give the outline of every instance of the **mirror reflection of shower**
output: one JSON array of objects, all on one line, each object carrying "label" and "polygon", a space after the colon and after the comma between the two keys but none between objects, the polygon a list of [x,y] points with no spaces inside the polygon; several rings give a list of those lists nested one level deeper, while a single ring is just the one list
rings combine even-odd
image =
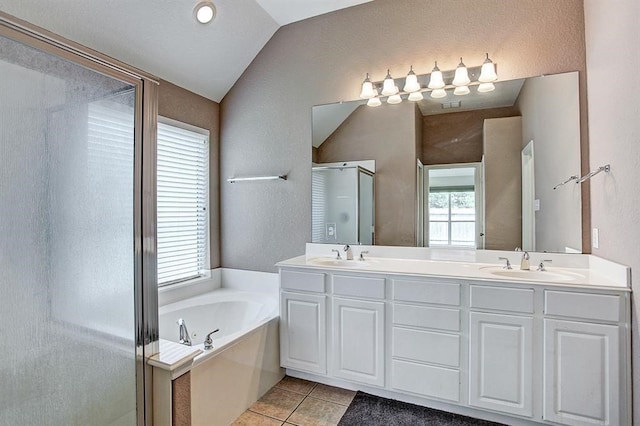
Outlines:
[{"label": "mirror reflection of shower", "polygon": [[375,160],[364,161],[316,164],[312,169],[312,242],[317,243],[350,244],[359,244],[370,245],[375,243],[375,199],[374,195],[375,187]]}]

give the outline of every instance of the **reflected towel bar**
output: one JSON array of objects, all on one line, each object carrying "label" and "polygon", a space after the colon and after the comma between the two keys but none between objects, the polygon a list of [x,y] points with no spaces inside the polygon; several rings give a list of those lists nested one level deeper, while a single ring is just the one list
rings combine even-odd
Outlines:
[{"label": "reflected towel bar", "polygon": [[610,172],[610,168],[611,169],[609,164],[603,166],[601,166],[596,170],[591,172],[577,180],[576,183],[578,184],[590,179],[591,178],[599,173],[603,171],[607,173]]},{"label": "reflected towel bar", "polygon": [[573,175],[568,178],[568,179],[561,183],[560,183],[553,187],[553,190],[555,190],[561,186],[562,186],[572,181],[577,181],[580,179],[579,176],[575,175]]},{"label": "reflected towel bar", "polygon": [[251,181],[272,180],[287,180],[287,175],[274,175],[272,176],[259,176],[249,177],[233,178],[229,178],[228,177],[227,182],[232,183],[243,181]]}]

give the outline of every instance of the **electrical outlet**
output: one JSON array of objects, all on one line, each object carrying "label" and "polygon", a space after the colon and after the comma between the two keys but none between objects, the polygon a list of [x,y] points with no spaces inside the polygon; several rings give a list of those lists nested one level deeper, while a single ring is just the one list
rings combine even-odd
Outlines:
[{"label": "electrical outlet", "polygon": [[592,247],[597,249],[598,247],[599,249],[599,232],[598,228],[593,228],[592,231]]}]

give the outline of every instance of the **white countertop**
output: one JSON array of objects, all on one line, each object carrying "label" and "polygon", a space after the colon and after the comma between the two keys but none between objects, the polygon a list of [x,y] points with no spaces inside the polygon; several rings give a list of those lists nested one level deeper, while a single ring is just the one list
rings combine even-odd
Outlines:
[{"label": "white countertop", "polygon": [[[531,271],[519,271],[520,263],[512,262],[513,268],[510,272],[502,268],[504,264],[494,263],[397,258],[387,257],[368,257],[362,262],[357,259],[358,252],[354,252],[354,260],[335,261],[332,256],[319,256],[308,249],[308,254],[296,257],[277,263],[278,267],[287,267],[323,269],[345,272],[359,273],[430,276],[467,279],[483,281],[498,281],[514,283],[527,283],[613,289],[630,291],[629,268],[589,255],[572,255],[586,257],[585,262],[569,262],[569,264],[584,264],[586,268],[552,266],[549,262],[545,264],[547,271],[543,272],[536,271],[539,261],[530,263]],[[554,254],[540,254],[546,259],[554,256]],[[509,252],[509,257],[514,257],[514,252]],[[512,273],[517,276],[504,276]]]}]

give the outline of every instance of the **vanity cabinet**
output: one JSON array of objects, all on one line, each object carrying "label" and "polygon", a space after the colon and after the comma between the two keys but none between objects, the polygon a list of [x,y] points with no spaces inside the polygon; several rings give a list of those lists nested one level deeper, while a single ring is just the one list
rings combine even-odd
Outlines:
[{"label": "vanity cabinet", "polygon": [[[586,424],[607,425],[621,424],[620,413],[624,413],[624,405],[621,405],[621,375],[620,366],[624,366],[624,359],[621,355],[620,348],[624,334],[618,324],[621,318],[621,299],[615,295],[547,291],[545,295],[544,348],[544,419],[566,425],[582,425]],[[564,317],[568,319],[555,319],[550,317]]]},{"label": "vanity cabinet", "polygon": [[325,286],[326,274],[295,271],[282,271],[281,276],[281,322],[280,326],[281,352],[281,366],[321,374],[327,374],[327,298],[325,294]]},{"label": "vanity cabinet", "polygon": [[281,364],[290,374],[334,385],[356,388],[372,393],[460,413],[488,417],[505,424],[528,425],[533,422],[553,425],[630,425],[630,294],[628,289],[462,278],[377,273],[316,268],[281,268]]}]

